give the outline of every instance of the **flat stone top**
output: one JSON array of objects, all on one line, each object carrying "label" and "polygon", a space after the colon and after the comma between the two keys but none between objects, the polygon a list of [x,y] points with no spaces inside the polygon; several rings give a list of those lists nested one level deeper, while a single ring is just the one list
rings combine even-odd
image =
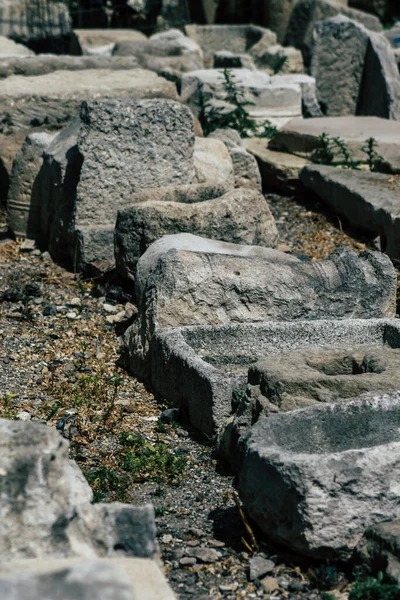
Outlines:
[{"label": "flat stone top", "polygon": [[400,121],[388,120],[377,117],[364,117],[345,116],[341,117],[328,117],[308,119],[299,118],[295,118],[288,122],[278,133],[278,135],[291,133],[303,136],[319,137],[323,132],[333,137],[338,136],[346,140],[365,142],[365,140],[371,137],[375,138],[378,142],[392,144],[396,144],[400,145]]},{"label": "flat stone top", "polygon": [[105,69],[89,69],[87,70],[66,71],[60,70],[45,75],[28,77],[22,76],[12,76],[2,81],[0,91],[0,98],[8,98],[14,99],[18,97],[37,96],[51,98],[71,98],[82,97],[82,99],[93,98],[113,98],[122,94],[131,98],[142,97],[145,93],[153,96],[162,95],[169,98],[178,99],[175,85],[151,71],[140,69],[131,69],[118,71]]},{"label": "flat stone top", "polygon": [[329,166],[319,165],[309,165],[305,167],[304,174],[306,178],[311,178],[315,175],[321,175],[326,182],[331,182],[343,186],[352,193],[361,197],[370,204],[377,210],[383,209],[387,211],[394,217],[400,216],[400,175],[388,175],[379,173],[337,168]]},{"label": "flat stone top", "polygon": [[132,29],[74,29],[74,32],[77,36],[82,44],[87,47],[92,47],[101,46],[127,40],[128,41],[142,41],[147,39],[146,35],[139,31]]},{"label": "flat stone top", "polygon": [[[230,69],[230,72],[240,86],[247,87],[255,87],[259,88],[271,84],[271,77],[265,73],[260,71],[254,71],[243,68],[238,68],[236,69]],[[205,83],[212,85],[216,85],[221,84],[225,81],[223,69],[201,69],[184,74],[183,80],[197,79]]]},{"label": "flat stone top", "polygon": [[346,402],[335,404],[326,404],[269,416],[259,421],[252,427],[247,444],[264,457],[280,452],[280,460],[305,461],[304,455],[329,455],[354,450],[363,450],[393,443],[400,444],[400,392],[394,392],[384,395],[375,395],[367,394]]},{"label": "flat stone top", "polygon": [[245,138],[243,142],[246,150],[264,162],[273,164],[277,168],[284,168],[301,169],[306,166],[312,164],[309,160],[303,157],[283,152],[274,151],[268,148],[270,140],[269,138]]}]

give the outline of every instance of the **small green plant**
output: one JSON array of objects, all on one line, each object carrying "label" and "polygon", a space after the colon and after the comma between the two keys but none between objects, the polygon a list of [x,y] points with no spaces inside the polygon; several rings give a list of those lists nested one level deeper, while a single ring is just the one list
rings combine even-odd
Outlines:
[{"label": "small green plant", "polygon": [[249,114],[247,108],[255,104],[245,99],[244,93],[238,86],[234,75],[230,69],[224,69],[223,73],[224,79],[223,85],[224,91],[224,101],[233,107],[230,111],[228,106],[220,107],[215,105],[210,97],[206,95],[203,84],[200,90],[198,102],[199,112],[198,117],[203,129],[205,135],[207,136],[217,129],[231,128],[237,130],[241,137],[247,137],[251,135],[258,137],[266,137],[271,138],[275,135],[277,131],[276,127],[268,123],[261,129],[257,123]]},{"label": "small green plant", "polygon": [[321,590],[333,590],[337,585],[339,581],[339,573],[336,567],[332,565],[322,565],[310,571],[310,578],[312,581],[313,585]]},{"label": "small green plant", "polygon": [[0,400],[0,417],[6,419],[15,420],[17,416],[18,412],[18,408],[14,404],[13,400],[16,398],[16,394],[4,394]]},{"label": "small green plant", "polygon": [[377,171],[379,163],[385,162],[383,158],[376,150],[379,145],[377,141],[371,137],[366,140],[364,145],[361,149],[367,156],[367,163],[371,172]]},{"label": "small green plant", "polygon": [[107,493],[113,493],[113,499],[120,501],[127,501],[127,494],[128,478],[119,474],[114,470],[103,466],[96,470],[86,474],[88,482],[92,487],[94,496],[94,501],[99,502],[105,499]]},{"label": "small green plant", "polygon": [[379,573],[376,579],[372,577],[361,578],[360,576],[357,577],[355,582],[349,595],[349,600],[400,600],[400,590],[397,585],[383,582],[383,574]]}]

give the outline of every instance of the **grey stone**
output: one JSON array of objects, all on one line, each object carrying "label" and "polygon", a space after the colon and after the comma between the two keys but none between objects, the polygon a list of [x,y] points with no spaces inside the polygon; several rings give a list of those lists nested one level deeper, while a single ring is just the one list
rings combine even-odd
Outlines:
[{"label": "grey stone", "polygon": [[161,74],[168,73],[177,75],[187,72],[204,68],[203,53],[199,45],[193,40],[187,37],[179,30],[172,29],[167,31],[155,34],[148,39],[141,41],[121,41],[116,44],[112,52],[113,56],[120,57],[135,56],[141,67],[155,71]]},{"label": "grey stone", "polygon": [[128,368],[135,373],[146,372],[150,340],[156,329],[199,324],[216,324],[272,320],[279,320],[393,317],[395,313],[396,281],[395,271],[388,257],[367,251],[358,256],[348,249],[338,250],[322,263],[280,262],[269,262],[259,259],[217,254],[203,254],[171,249],[159,258],[158,262],[146,281],[145,289],[138,300],[139,313],[137,321],[126,331],[125,344]]},{"label": "grey stone", "polygon": [[384,34],[385,36],[391,44],[393,48],[398,48],[400,45],[400,26],[399,22],[396,22],[391,28],[387,29],[385,29]]},{"label": "grey stone", "polygon": [[87,560],[68,558],[70,559],[24,560],[3,563],[0,576],[0,597],[16,600],[52,600],[56,599],[61,600],[112,600],[174,600],[174,595],[155,561],[143,559],[98,559]]},{"label": "grey stone", "polygon": [[[389,44],[382,35],[370,32],[360,24],[342,15],[317,23],[314,28],[311,67],[311,74],[317,79],[317,95],[323,111],[328,116],[362,115],[396,119],[400,119],[400,76]],[[375,94],[370,94],[372,88]]]},{"label": "grey stone", "polygon": [[272,74],[285,74],[304,73],[304,65],[301,51],[293,47],[284,47],[279,44],[276,44],[265,49],[263,53],[259,53],[256,60],[257,67],[262,70],[267,69]]},{"label": "grey stone", "polygon": [[[246,391],[249,367],[262,357],[279,355],[288,351],[337,348],[361,345],[367,340],[372,348],[399,348],[400,326],[396,320],[380,319],[336,319],[293,322],[266,322],[186,327],[156,331],[151,343],[151,384],[156,393],[178,406],[194,427],[210,437],[219,431],[217,445],[219,453],[231,463],[237,462],[237,443],[240,436],[257,421],[260,415],[279,411],[279,407],[269,402],[264,397],[256,398],[256,386],[252,386],[252,397],[243,396],[242,406],[237,405],[239,398]],[[136,369],[137,363],[130,362],[131,368]]]},{"label": "grey stone", "polygon": [[347,7],[333,0],[298,0],[293,9],[288,25],[285,41],[285,45],[293,46],[302,50],[304,62],[307,68],[311,60],[311,55],[312,41],[314,26],[316,22],[326,20],[341,14],[363,25],[368,29],[372,31],[382,31],[382,25],[377,17],[361,11]]},{"label": "grey stone", "polygon": [[345,217],[348,222],[358,229],[368,233],[373,237],[380,236],[381,240],[381,250],[386,252],[392,259],[400,259],[400,182],[390,176],[378,173],[341,169],[319,165],[311,165],[304,168],[300,175],[303,185],[317,194],[323,202],[333,209],[335,213]]},{"label": "grey stone", "polygon": [[136,68],[140,65],[135,57],[89,56],[67,56],[43,55],[32,56],[28,58],[30,59],[17,57],[7,58],[0,56],[0,79],[15,75],[28,77],[45,75],[57,71],[79,71],[99,69],[111,70],[131,70]]},{"label": "grey stone", "polygon": [[262,179],[262,184],[264,189],[272,189],[284,194],[291,194],[303,191],[303,186],[300,180],[300,173],[303,168],[311,162],[306,159],[295,155],[282,152],[276,152],[267,148],[270,140],[265,138],[250,138],[245,140],[246,149],[256,158]]},{"label": "grey stone", "polygon": [[277,41],[276,34],[269,30],[262,27],[251,25],[233,25],[186,25],[185,30],[188,37],[196,41],[203,50],[206,67],[212,66],[213,57],[215,53],[221,50],[229,51],[235,54],[241,54],[246,53],[252,49],[256,44],[262,42],[263,45],[271,45]]},{"label": "grey stone", "polygon": [[33,56],[36,54],[24,45],[15,43],[14,41],[4,36],[0,36],[0,59],[3,59],[5,57],[24,57]]},{"label": "grey stone", "polygon": [[138,260],[151,244],[165,235],[183,232],[190,233],[235,244],[244,244],[256,246],[274,246],[278,235],[275,223],[265,199],[259,192],[253,190],[237,189],[218,197],[198,202],[189,201],[173,202],[166,200],[157,201],[151,200],[134,204],[118,212],[115,230],[115,253],[118,270],[132,279]]},{"label": "grey stone", "polygon": [[[164,236],[152,244],[141,257],[137,265],[135,281],[136,292],[136,296],[139,301],[144,292],[147,279],[157,264],[160,257],[171,249],[179,249],[194,252],[217,254],[230,254],[238,256],[252,257],[266,260],[270,260],[296,262],[296,258],[273,249],[260,246],[249,246],[229,243],[206,238],[187,233],[182,233],[178,234]],[[125,269],[121,269],[121,274],[133,280],[134,274]],[[222,196],[227,190],[222,189],[218,194]],[[122,261],[117,260],[117,267],[123,265]],[[197,192],[194,185],[191,193]],[[184,189],[184,185],[176,190]],[[198,194],[203,186],[199,186]]]},{"label": "grey stone", "polygon": [[234,183],[234,175],[232,158],[227,148],[224,143],[217,139],[209,138],[196,137],[195,141],[193,158],[196,176],[195,181],[201,184],[226,184],[233,187]]},{"label": "grey stone", "polygon": [[[36,133],[28,136],[14,160],[10,180],[10,184],[7,203],[8,207],[8,221],[9,227],[16,237],[35,239],[39,239],[41,226],[40,219],[40,206],[31,202],[32,196],[32,189],[35,184],[35,180],[41,168],[43,153],[53,140],[56,134],[50,134],[44,133]],[[35,199],[39,199],[36,194]]]},{"label": "grey stone", "polygon": [[300,86],[302,95],[302,113],[304,118],[316,118],[322,116],[322,112],[318,103],[316,89],[316,82],[315,78],[301,73],[291,74],[284,75],[284,74],[271,78],[272,83],[276,82],[279,83],[295,84]]},{"label": "grey stone", "polygon": [[132,29],[117,29],[113,28],[99,29],[82,29],[78,28],[74,30],[76,42],[72,42],[70,50],[72,54],[82,54],[86,55],[95,54],[106,51],[111,55],[112,50],[117,43],[123,41],[137,42],[146,41],[146,35],[139,31]]},{"label": "grey stone", "polygon": [[249,54],[243,53],[237,53],[235,54],[229,51],[224,50],[220,50],[214,54],[213,61],[213,68],[229,68],[227,69],[236,68],[246,68],[250,70],[256,70],[256,67],[254,63],[253,59]]},{"label": "grey stone", "polygon": [[218,561],[221,557],[221,553],[214,549],[210,548],[191,548],[189,551],[190,555],[192,556],[202,563],[214,563]]},{"label": "grey stone", "polygon": [[398,480],[400,465],[399,454],[400,394],[395,392],[390,395],[360,397],[344,403],[312,407],[262,419],[255,424],[241,441],[243,453],[239,474],[239,490],[248,514],[255,520],[265,535],[299,553],[318,558],[349,559],[366,529],[371,525],[400,517]]},{"label": "grey stone", "polygon": [[46,75],[27,77],[15,75],[2,81],[0,92],[0,133],[11,133],[21,130],[30,130],[44,126],[50,129],[59,129],[74,119],[77,115],[82,101],[100,97],[104,99],[135,99],[160,97],[177,99],[176,89],[173,83],[169,82],[152,72],[140,69],[114,71],[107,69],[88,70],[81,71],[55,71]]},{"label": "grey stone", "polygon": [[15,157],[24,142],[26,135],[24,132],[19,132],[13,135],[4,135],[0,133],[0,205],[6,205],[9,188],[12,165]]},{"label": "grey stone", "polygon": [[363,564],[369,572],[374,572],[378,565],[380,570],[384,570],[387,576],[396,584],[400,586],[400,519],[379,523],[368,528],[358,545],[356,550],[357,560]]},{"label": "grey stone", "polygon": [[249,577],[250,581],[254,581],[255,579],[259,579],[269,573],[274,569],[275,565],[273,561],[266,559],[261,556],[256,555],[250,559],[249,564]]},{"label": "grey stone", "polygon": [[42,202],[42,242],[47,244],[54,260],[65,261],[75,270],[84,270],[89,263],[99,259],[113,261],[113,230],[118,209],[131,204],[131,195],[149,187],[162,187],[170,185],[190,183],[194,180],[193,155],[194,135],[193,118],[187,107],[173,101],[161,100],[115,101],[90,101],[82,104],[80,116],[56,138],[46,153],[40,179],[40,190]]},{"label": "grey stone", "polygon": [[[298,84],[290,84],[277,78],[272,81],[268,75],[259,71],[251,71],[247,69],[232,69],[231,73],[237,87],[243,94],[246,101],[251,103],[247,109],[249,115],[261,125],[276,118],[279,122],[286,122],[290,117],[301,115],[301,90]],[[202,95],[222,107],[226,106],[227,111],[231,106],[225,101],[226,93],[224,87],[224,77],[223,70],[213,69],[206,69],[184,74],[182,80],[182,86],[181,97],[184,102],[189,105],[196,116],[199,114],[199,100]]]},{"label": "grey stone", "polygon": [[151,557],[156,552],[154,513],[151,506],[137,507],[119,504],[91,506],[92,492],[77,465],[68,459],[68,444],[55,429],[33,422],[0,420],[0,443],[1,447],[0,470],[1,475],[0,530],[0,555],[3,563],[15,559],[52,557],[59,558],[75,556],[88,557],[117,555]]},{"label": "grey stone", "polygon": [[350,151],[354,160],[363,163],[367,163],[367,155],[361,150],[368,138],[374,138],[378,144],[377,151],[383,158],[384,165],[387,172],[400,173],[400,123],[376,117],[324,117],[326,118],[302,119],[294,119],[282,127],[269,145],[270,149],[289,153],[307,158],[311,158],[319,145],[319,137],[324,133],[331,138],[339,137],[343,140]]},{"label": "grey stone", "polygon": [[33,50],[38,51],[42,49],[46,51],[53,50],[59,53],[67,52],[70,42],[73,37],[72,26],[68,5],[62,0],[30,0],[29,5],[23,0],[0,0],[0,35],[11,38],[17,42],[24,43],[30,46]]},{"label": "grey stone", "polygon": [[218,129],[211,133],[208,139],[213,138],[221,140],[228,148],[232,160],[234,173],[235,187],[255,189],[261,191],[261,174],[256,160],[253,155],[247,152],[242,141],[237,131],[230,129]]}]

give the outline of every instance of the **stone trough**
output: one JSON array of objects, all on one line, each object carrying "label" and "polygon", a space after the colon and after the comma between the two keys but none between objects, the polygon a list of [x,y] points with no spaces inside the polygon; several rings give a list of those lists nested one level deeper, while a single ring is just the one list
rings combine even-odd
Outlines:
[{"label": "stone trough", "polygon": [[400,395],[398,391],[388,395],[377,396],[365,395],[344,403],[323,405],[271,416],[256,423],[242,442],[244,451],[239,476],[239,489],[247,511],[261,529],[271,540],[289,547],[293,551],[313,557],[345,560],[350,559],[365,530],[373,524],[400,517]]},{"label": "stone trough", "polygon": [[[390,349],[400,348],[400,323],[387,319],[347,319],[286,322],[273,322],[242,324],[231,324],[219,326],[197,326],[158,330],[151,341],[151,382],[156,393],[180,407],[191,423],[205,435],[212,436],[227,420],[232,412],[232,397],[235,390],[244,392],[248,379],[248,371],[262,358],[294,350],[326,348],[346,349],[368,345],[370,351],[382,352],[391,355]],[[369,373],[358,377],[368,377],[368,384],[362,388],[353,387],[343,395],[350,397],[367,390],[390,390],[400,386],[380,373]],[[314,399],[309,404],[319,401]]]}]

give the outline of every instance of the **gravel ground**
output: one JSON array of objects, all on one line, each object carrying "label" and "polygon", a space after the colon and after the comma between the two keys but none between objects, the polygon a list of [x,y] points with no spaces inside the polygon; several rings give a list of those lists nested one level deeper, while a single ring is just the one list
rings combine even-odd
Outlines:
[{"label": "gravel ground", "polygon": [[[212,448],[179,422],[179,416],[158,400],[138,381],[115,367],[118,356],[118,333],[134,316],[135,308],[122,290],[113,288],[105,297],[97,298],[92,295],[90,282],[82,282],[53,263],[47,253],[34,252],[24,253],[20,243],[7,239],[4,218],[0,225],[0,411],[2,417],[40,420],[58,428],[71,442],[71,455],[76,459],[91,483],[97,498],[138,503],[153,502],[156,512],[160,548],[167,575],[179,600],[274,598],[323,600],[325,591],[334,587],[336,600],[346,600],[348,585],[345,575],[334,567],[301,563],[298,558],[280,553],[264,544],[255,527],[248,524],[235,492],[234,477],[214,456]],[[315,204],[269,195],[269,201],[280,232],[279,248],[312,260],[324,258],[337,247],[345,246],[362,251],[367,240],[355,240],[346,233],[338,219],[319,211]],[[249,564],[254,555],[260,559],[260,569],[253,581],[249,581]]]}]

